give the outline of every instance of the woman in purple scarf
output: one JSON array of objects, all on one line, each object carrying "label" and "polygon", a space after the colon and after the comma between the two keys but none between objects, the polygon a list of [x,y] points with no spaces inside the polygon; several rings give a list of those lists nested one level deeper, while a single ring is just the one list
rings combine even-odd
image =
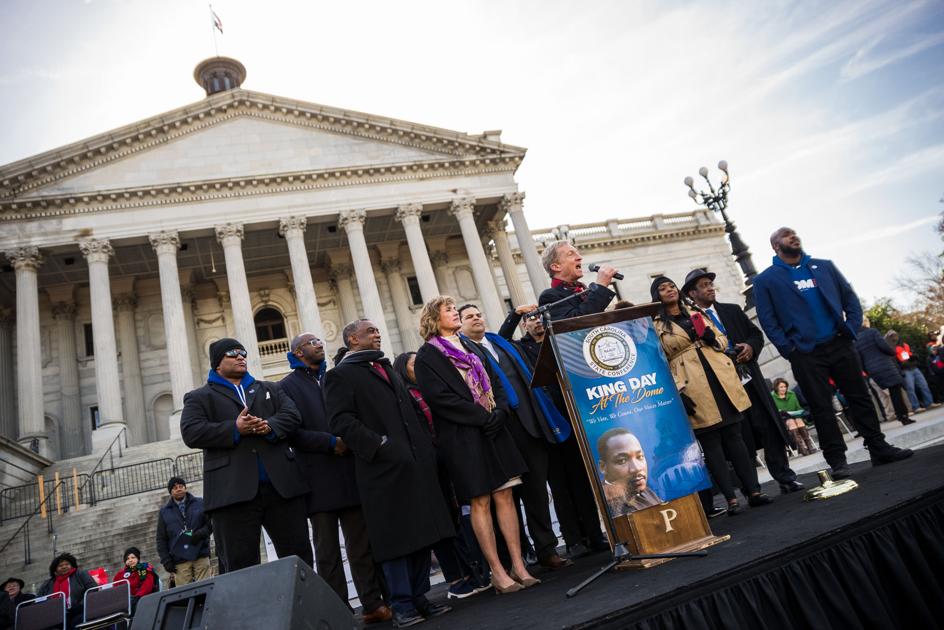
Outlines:
[{"label": "woman in purple scarf", "polygon": [[[521,554],[518,518],[511,487],[521,483],[521,475],[528,471],[504,423],[508,415],[507,401],[499,379],[493,374],[472,343],[462,339],[457,333],[461,326],[455,302],[450,296],[440,296],[425,304],[420,319],[420,334],[427,341],[417,352],[414,369],[418,385],[432,412],[440,448],[452,478],[457,497],[461,503],[471,504],[471,519],[476,538],[492,573],[492,583],[498,593],[509,593],[540,583],[528,573]],[[491,511],[491,502],[494,501],[497,518],[511,561],[511,570],[507,571],[499,560]]]}]

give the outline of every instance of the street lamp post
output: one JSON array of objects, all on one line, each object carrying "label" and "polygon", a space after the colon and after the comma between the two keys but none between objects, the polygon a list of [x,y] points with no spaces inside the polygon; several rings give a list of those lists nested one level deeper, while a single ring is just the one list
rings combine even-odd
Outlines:
[{"label": "street lamp post", "polygon": [[698,204],[702,205],[715,212],[720,212],[724,222],[725,230],[729,237],[732,253],[739,265],[744,276],[746,288],[745,292],[746,308],[750,309],[753,305],[752,282],[757,273],[753,264],[749,248],[742,240],[733,221],[727,216],[727,198],[730,187],[730,181],[727,162],[723,160],[718,163],[718,168],[724,173],[717,190],[708,178],[709,170],[705,167],[699,168],[699,175],[706,181],[709,192],[695,190],[693,177],[686,177],[683,182],[689,189],[688,195]]}]

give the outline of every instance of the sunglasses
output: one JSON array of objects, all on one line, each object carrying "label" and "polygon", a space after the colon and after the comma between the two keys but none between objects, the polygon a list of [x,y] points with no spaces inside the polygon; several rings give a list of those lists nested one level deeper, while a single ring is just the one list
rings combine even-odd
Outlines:
[{"label": "sunglasses", "polygon": [[240,349],[232,349],[224,352],[224,357],[233,358],[239,357],[243,358],[247,358],[247,351]]},{"label": "sunglasses", "polygon": [[310,345],[314,347],[319,347],[323,346],[323,342],[320,340],[316,338],[312,338],[311,340],[307,341],[299,345]]}]

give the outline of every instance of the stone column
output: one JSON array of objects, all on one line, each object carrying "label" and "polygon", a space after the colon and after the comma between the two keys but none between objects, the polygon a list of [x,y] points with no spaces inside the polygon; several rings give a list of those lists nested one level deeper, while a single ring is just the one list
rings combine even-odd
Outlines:
[{"label": "stone column", "polygon": [[408,297],[408,288],[401,273],[401,269],[398,257],[398,244],[384,244],[379,248],[381,252],[381,268],[385,275],[390,291],[401,341],[401,351],[417,350],[422,343],[419,338],[418,332],[413,322],[413,318]]},{"label": "stone column", "polygon": [[505,229],[505,221],[502,219],[489,222],[487,226],[489,235],[493,241],[498,255],[506,285],[508,288],[513,305],[517,307],[523,304],[536,303],[534,296],[526,293],[519,279],[516,266]]},{"label": "stone column", "polygon": [[183,410],[183,396],[194,388],[190,353],[177,262],[177,252],[180,246],[179,234],[175,231],[162,231],[149,235],[149,240],[158,257],[162,305],[169,373],[174,411]]},{"label": "stone column", "polygon": [[89,239],[80,242],[79,246],[88,263],[89,273],[96,387],[100,422],[99,428],[93,432],[93,449],[105,448],[119,431],[127,426],[123,416],[116,343],[108,262],[114,251],[107,239]]},{"label": "stone column", "polygon": [[60,454],[63,459],[85,455],[91,445],[90,432],[85,430],[82,415],[76,347],[75,322],[76,304],[70,300],[52,303],[53,316],[56,323],[58,344],[59,382],[61,401],[61,435]]},{"label": "stone column", "polygon": [[14,310],[9,307],[0,307],[0,435],[16,441],[18,431],[17,420],[15,371],[14,366],[14,342],[13,338],[14,318]]},{"label": "stone column", "polygon": [[437,251],[432,251],[430,257],[436,277],[438,286],[443,294],[455,297],[455,289],[449,277],[449,271],[448,264],[449,260],[447,252],[442,249]]},{"label": "stone column", "polygon": [[251,374],[259,379],[263,379],[263,373],[254,323],[252,308],[241,248],[244,232],[242,224],[227,223],[216,227],[216,235],[224,250],[227,278],[234,323],[235,338],[241,342],[248,352],[248,366]]},{"label": "stone column", "polygon": [[294,290],[299,321],[302,331],[315,334],[321,339],[324,335],[323,326],[318,307],[316,294],[312,278],[309,260],[304,241],[304,235],[307,225],[307,218],[299,215],[280,219],[279,234],[284,237],[288,247],[294,283]]},{"label": "stone column", "polygon": [[452,202],[451,211],[458,220],[467,251],[471,269],[481,304],[480,306],[487,319],[488,326],[493,327],[500,326],[505,317],[505,310],[499,297],[489,270],[490,263],[482,246],[473,215],[475,199],[469,197],[459,197]]},{"label": "stone column", "polygon": [[[137,302],[134,292],[118,293],[113,301],[117,316],[118,343],[121,353],[121,369],[123,386],[125,418],[128,429],[128,443],[133,446],[150,442],[159,439],[157,434],[149,430],[145,405],[143,387],[135,312]],[[166,322],[165,324],[165,348],[169,355],[172,344],[166,333]]]},{"label": "stone column", "polygon": [[342,327],[358,316],[356,302],[353,285],[351,278],[354,272],[352,265],[346,262],[332,262],[330,272],[331,281],[335,286],[340,307],[340,317],[342,320]]},{"label": "stone column", "polygon": [[39,453],[45,456],[50,455],[45,426],[42,380],[40,322],[38,300],[38,269],[44,260],[37,247],[25,246],[5,253],[14,266],[16,278],[16,332],[18,441],[26,447],[36,446]]},{"label": "stone column", "polygon": [[496,294],[497,294],[502,305],[503,311],[508,311],[504,302],[504,296],[500,288],[498,277],[493,261],[493,256],[491,250],[491,240],[487,235],[483,235],[481,238],[482,247],[488,261],[488,269]]},{"label": "stone column", "polygon": [[382,348],[389,356],[392,352],[392,348],[385,318],[385,314],[377,286],[371,261],[364,234],[364,225],[366,221],[366,211],[361,209],[341,211],[339,223],[346,231],[348,238],[349,246],[364,312],[363,316],[373,321],[380,330],[382,337]]},{"label": "stone column", "polygon": [[422,210],[422,204],[407,204],[399,207],[395,218],[402,223],[405,231],[412,261],[423,300],[427,302],[439,295],[440,291],[420,225]]},{"label": "stone column", "polygon": [[196,320],[194,312],[195,296],[193,288],[189,285],[191,272],[188,270],[180,273],[181,281],[181,294],[185,329],[187,336],[187,343],[189,351],[194,387],[199,386],[205,382],[207,370],[203,367],[206,362],[202,360],[202,349],[198,344],[196,330]]},{"label": "stone column", "polygon": [[500,205],[501,209],[508,213],[511,218],[520,252],[525,264],[534,295],[539,296],[542,291],[550,286],[548,274],[544,270],[537,252],[535,244],[523,212],[523,201],[526,193],[520,192],[504,194]]}]

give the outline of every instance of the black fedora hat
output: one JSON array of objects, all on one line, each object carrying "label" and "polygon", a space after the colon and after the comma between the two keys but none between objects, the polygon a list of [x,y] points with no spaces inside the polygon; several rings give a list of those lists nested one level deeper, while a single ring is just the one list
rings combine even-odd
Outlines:
[{"label": "black fedora hat", "polygon": [[11,582],[15,582],[19,584],[21,590],[25,588],[25,584],[23,580],[19,578],[11,577],[6,580],[0,585],[0,589],[5,588],[7,584]]},{"label": "black fedora hat", "polygon": [[687,296],[689,291],[694,288],[694,286],[701,278],[706,277],[713,282],[717,275],[702,268],[698,268],[691,271],[686,275],[684,284],[681,289],[681,294]]}]

